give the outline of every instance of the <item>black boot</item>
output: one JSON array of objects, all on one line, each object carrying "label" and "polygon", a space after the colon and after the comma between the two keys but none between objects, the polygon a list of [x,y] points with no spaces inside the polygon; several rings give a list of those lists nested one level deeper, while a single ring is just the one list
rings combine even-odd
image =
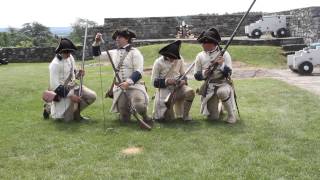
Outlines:
[{"label": "black boot", "polygon": [[43,107],[43,118],[45,119],[49,119],[50,115],[51,111],[50,113],[50,105],[46,103],[45,103]]}]

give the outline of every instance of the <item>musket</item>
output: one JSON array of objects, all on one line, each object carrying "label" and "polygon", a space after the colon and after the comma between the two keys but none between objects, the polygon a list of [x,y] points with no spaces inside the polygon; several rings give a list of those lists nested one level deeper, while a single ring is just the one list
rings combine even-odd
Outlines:
[{"label": "musket", "polygon": [[215,57],[213,61],[211,61],[211,63],[208,68],[209,72],[209,74],[210,76],[217,67],[219,65],[217,64],[217,60],[219,57],[224,55],[224,54],[227,50],[229,46],[232,42],[241,25],[249,13],[254,4],[255,4],[256,0],[253,0],[253,1],[246,13],[245,13],[239,22],[232,34],[226,45],[222,49],[218,55],[218,56]]},{"label": "musket", "polygon": [[[86,20],[85,34],[84,39],[83,47],[82,52],[82,59],[81,68],[79,68],[83,71],[84,71],[85,59],[85,54],[86,44],[87,36],[88,24],[88,20]],[[79,88],[78,95],[81,99],[83,88],[83,76],[81,73],[80,78],[80,83]],[[77,103],[77,107],[75,113],[75,118],[76,120],[80,120],[80,103],[81,102]]]},{"label": "musket", "polygon": [[[84,32],[84,40],[82,50],[82,56],[81,69],[84,70],[84,60],[86,48],[87,41],[88,31],[88,20],[86,20],[86,28]],[[82,89],[83,81],[83,75],[80,75],[80,81],[79,94],[80,98],[82,94],[82,91],[83,87]]]},{"label": "musket", "polygon": [[176,95],[177,90],[180,88],[179,83],[181,80],[185,79],[185,78],[190,71],[191,71],[195,64],[195,62],[193,62],[184,73],[184,74],[177,79],[177,85],[175,85],[173,91],[167,96],[165,100],[165,104],[168,109],[172,108],[171,107],[174,103]]},{"label": "musket", "polygon": [[[82,55],[82,60],[81,69],[84,70],[85,58],[85,54],[86,44],[87,36],[88,24],[88,20],[86,20],[86,24],[85,31],[84,41]],[[82,87],[83,85],[83,75],[81,75],[80,78],[80,84],[79,91],[79,95],[81,98],[83,87]]]},{"label": "musket", "polygon": [[[249,13],[254,4],[255,4],[256,0],[253,0],[253,1],[250,6],[246,13],[243,16],[236,27],[227,43],[222,50],[220,50],[219,54],[209,63],[211,63],[208,67],[207,69],[208,73],[208,77],[211,75],[212,75],[213,71],[215,71],[218,66],[217,60],[219,57],[224,55],[224,54],[227,50],[230,44],[232,43],[233,39],[238,31],[241,25]],[[235,101],[237,109],[240,118],[240,116],[239,109],[237,104],[236,93],[232,82],[231,77],[226,78],[232,83],[233,91],[234,91]],[[210,79],[208,78],[207,78],[205,82],[205,83],[207,86]],[[206,88],[207,90],[207,87]]]},{"label": "musket", "polygon": [[[121,93],[123,93],[125,98],[126,98],[126,102],[128,103],[129,108],[131,111],[133,115],[136,119],[138,121],[147,129],[150,130],[152,129],[150,125],[149,125],[141,119],[138,116],[138,114],[136,110],[133,106],[129,97],[126,91],[127,90],[125,90],[121,88]],[[107,48],[106,52],[112,66],[112,68],[115,74],[116,79],[120,84],[122,81],[118,73],[118,70],[117,70],[110,54],[108,49]]]}]

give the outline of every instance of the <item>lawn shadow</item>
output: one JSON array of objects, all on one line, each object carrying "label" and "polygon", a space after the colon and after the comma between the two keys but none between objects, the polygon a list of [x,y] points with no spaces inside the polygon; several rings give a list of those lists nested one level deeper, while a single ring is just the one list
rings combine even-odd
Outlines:
[{"label": "lawn shadow", "polygon": [[237,122],[233,124],[227,123],[225,120],[221,119],[214,121],[206,119],[204,119],[205,125],[206,125],[213,128],[222,129],[223,131],[227,130],[229,133],[234,134],[239,134],[243,133],[247,131],[247,127],[244,120],[243,119],[239,120],[237,120]]},{"label": "lawn shadow", "polygon": [[155,125],[156,128],[163,128],[174,129],[178,129],[186,131],[186,130],[189,131],[199,130],[201,126],[201,122],[198,120],[193,120],[188,122],[184,121],[181,119],[176,119],[172,120],[168,120],[164,122],[158,123],[160,122],[156,122]]},{"label": "lawn shadow", "polygon": [[[220,120],[216,121],[210,121],[208,120],[204,117],[198,117],[189,122],[186,122],[181,119],[176,119],[163,122],[160,123],[155,121],[152,129],[175,129],[185,131],[195,131],[200,130],[203,128],[211,128],[222,129],[228,131],[228,129],[230,129],[229,133],[233,133],[236,134],[245,132],[247,128],[243,120],[238,121],[234,124],[229,124],[224,121]],[[117,118],[111,118],[113,119],[109,119],[104,123],[102,120],[102,125],[104,126],[104,130],[108,133],[115,133],[121,131],[128,131],[126,130],[135,131],[144,131],[148,132],[147,130],[143,130],[139,127],[139,123],[135,119],[131,119],[131,121],[126,123],[122,122]]]},{"label": "lawn shadow", "polygon": [[119,122],[121,121],[117,118],[116,118],[108,121],[105,125],[105,129],[111,132],[113,131],[117,131],[123,129],[121,130],[126,130],[141,131],[141,129],[137,120],[133,119],[132,119],[128,122]]},{"label": "lawn shadow", "polygon": [[62,120],[58,120],[48,119],[50,120],[52,124],[54,124],[57,130],[64,131],[68,131],[73,133],[78,131],[80,127],[85,126],[90,126],[96,124],[98,124],[98,121],[94,119],[91,119],[87,121],[81,121],[79,122],[75,121],[65,122]]}]

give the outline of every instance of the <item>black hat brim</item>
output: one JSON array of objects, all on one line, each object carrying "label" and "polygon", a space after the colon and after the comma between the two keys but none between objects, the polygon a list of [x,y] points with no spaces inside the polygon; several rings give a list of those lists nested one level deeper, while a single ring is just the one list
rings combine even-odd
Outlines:
[{"label": "black hat brim", "polygon": [[177,41],[176,41],[166,46],[159,50],[159,54],[164,55],[162,56],[168,57],[174,59],[181,59],[180,53],[181,43],[183,43],[179,40]]},{"label": "black hat brim", "polygon": [[199,44],[200,43],[210,43],[219,44],[219,41],[216,39],[209,37],[205,36],[198,39]]},{"label": "black hat brim", "polygon": [[73,52],[77,50],[77,48],[73,43],[72,41],[66,38],[61,38],[58,46],[55,51],[56,54],[67,51],[69,52]]},{"label": "black hat brim", "polygon": [[117,40],[115,39],[119,36],[129,39],[137,38],[136,37],[136,36],[135,32],[129,29],[124,29],[120,30],[117,30],[113,33],[112,38],[113,40]]},{"label": "black hat brim", "polygon": [[181,57],[179,54],[178,56],[172,53],[167,52],[163,53],[158,53],[165,57],[167,57],[171,59],[179,59],[177,60],[181,59]]},{"label": "black hat brim", "polygon": [[216,28],[211,28],[207,30],[202,32],[199,36],[197,40],[200,43],[214,43],[219,44],[221,42],[221,38],[219,33]]}]

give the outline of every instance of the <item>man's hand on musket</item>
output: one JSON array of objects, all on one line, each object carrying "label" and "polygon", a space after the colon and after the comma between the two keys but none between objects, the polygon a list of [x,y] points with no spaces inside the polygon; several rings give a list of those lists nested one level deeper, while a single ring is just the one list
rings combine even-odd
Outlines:
[{"label": "man's hand on musket", "polygon": [[125,82],[127,81],[120,83],[118,86],[123,89],[126,90],[128,89],[130,85],[129,82]]},{"label": "man's hand on musket", "polygon": [[95,37],[95,41],[99,43],[100,42],[102,41],[102,34],[101,33],[97,33]]},{"label": "man's hand on musket", "polygon": [[219,56],[216,61],[219,65],[222,65],[224,63],[224,59],[223,56]]},{"label": "man's hand on musket", "polygon": [[166,79],[165,82],[167,86],[172,85],[176,85],[177,82],[176,79]]},{"label": "man's hand on musket", "polygon": [[79,76],[85,76],[85,70],[79,70],[78,75]]},{"label": "man's hand on musket", "polygon": [[[217,63],[218,65],[222,65],[224,63],[224,59],[223,56],[220,56],[213,62],[210,63]],[[208,77],[210,70],[209,68],[206,68],[204,72],[204,76],[207,77]]]},{"label": "man's hand on musket", "polygon": [[211,65],[219,64],[217,65],[222,65],[224,62],[224,57],[220,55],[220,56],[215,59],[209,63],[213,64]]},{"label": "man's hand on musket", "polygon": [[79,70],[76,75],[76,79],[80,79],[81,76],[82,78],[85,74],[85,71],[83,70]]},{"label": "man's hand on musket", "polygon": [[209,75],[210,69],[208,68],[206,68],[204,72],[204,77],[208,77]]},{"label": "man's hand on musket", "polygon": [[71,101],[75,103],[79,103],[81,99],[82,98],[76,95],[71,95],[70,98]]},{"label": "man's hand on musket", "polygon": [[185,80],[181,80],[178,82],[178,86],[181,87],[184,85],[186,85],[186,81]]}]

